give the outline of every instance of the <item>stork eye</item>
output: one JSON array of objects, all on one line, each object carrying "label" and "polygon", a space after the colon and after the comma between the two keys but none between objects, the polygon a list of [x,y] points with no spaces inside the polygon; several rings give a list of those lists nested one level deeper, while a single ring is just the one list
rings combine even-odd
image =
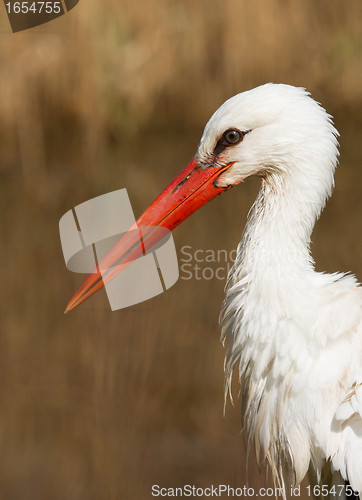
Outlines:
[{"label": "stork eye", "polygon": [[223,135],[225,143],[223,144],[228,145],[235,145],[239,143],[243,138],[243,134],[239,131],[235,129],[231,129],[226,131]]},{"label": "stork eye", "polygon": [[221,154],[227,147],[236,145],[240,143],[243,139],[245,135],[252,130],[249,130],[242,132],[236,129],[227,129],[223,134],[218,141],[213,151],[213,155],[217,156]]}]

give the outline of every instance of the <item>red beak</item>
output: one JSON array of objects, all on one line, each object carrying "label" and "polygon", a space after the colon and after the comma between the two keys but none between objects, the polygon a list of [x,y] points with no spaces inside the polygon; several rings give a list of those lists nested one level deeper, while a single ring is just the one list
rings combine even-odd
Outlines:
[{"label": "red beak", "polygon": [[[215,181],[222,173],[230,167],[232,163],[222,166],[209,166],[205,167],[198,164],[198,160],[194,158],[168,186],[146,210],[128,232],[124,234],[118,242],[99,264],[92,274],[90,274],[77,291],[67,306],[65,313],[75,308],[100,289],[132,262],[143,254],[165,236],[165,228],[172,230],[207,202],[231,187],[221,188],[216,186]],[[142,234],[138,230],[142,226]],[[102,275],[98,269],[102,269]]]}]

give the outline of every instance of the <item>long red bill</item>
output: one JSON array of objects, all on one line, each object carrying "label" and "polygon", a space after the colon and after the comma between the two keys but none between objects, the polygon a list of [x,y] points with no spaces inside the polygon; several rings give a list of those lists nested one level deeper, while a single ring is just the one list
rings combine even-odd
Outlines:
[{"label": "long red bill", "polygon": [[[65,313],[75,308],[100,289],[136,259],[145,253],[145,244],[147,238],[147,249],[149,249],[159,241],[166,233],[162,230],[152,230],[152,228],[164,228],[172,230],[207,202],[231,187],[220,188],[216,186],[215,181],[231,164],[224,166],[200,166],[195,157],[179,174],[145,211],[133,226],[121,238],[83,283],[74,295],[66,308]],[[141,237],[138,228],[149,228],[146,234],[143,230]]]}]

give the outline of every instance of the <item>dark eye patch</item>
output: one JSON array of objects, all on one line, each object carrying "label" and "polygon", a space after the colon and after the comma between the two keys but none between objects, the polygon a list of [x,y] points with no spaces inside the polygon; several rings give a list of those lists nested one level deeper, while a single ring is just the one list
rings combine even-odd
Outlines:
[{"label": "dark eye patch", "polygon": [[227,148],[238,144],[242,141],[244,137],[251,130],[245,131],[247,132],[242,132],[237,129],[227,129],[223,134],[217,143],[214,149],[213,153],[216,157],[223,152]]}]

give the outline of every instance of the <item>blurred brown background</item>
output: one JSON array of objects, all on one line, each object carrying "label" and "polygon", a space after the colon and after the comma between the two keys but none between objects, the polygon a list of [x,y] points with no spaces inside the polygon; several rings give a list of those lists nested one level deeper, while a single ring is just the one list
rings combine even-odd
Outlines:
[{"label": "blurred brown background", "polygon": [[[83,0],[67,15],[33,30],[12,34],[4,7],[0,12],[0,170],[1,249],[0,424],[0,498],[15,500],[25,499],[110,500],[151,498],[151,486],[178,487],[188,484],[200,487],[223,484],[236,488],[246,485],[246,469],[238,399],[234,409],[229,402],[223,417],[223,350],[219,343],[218,316],[223,296],[223,280],[181,280],[165,294],[127,309],[111,313],[103,290],[65,317],[62,310],[84,277],[66,270],[59,241],[58,220],[74,206],[98,195],[126,186],[137,217],[195,153],[204,124],[216,108],[229,96],[268,81],[304,86],[333,114],[341,136],[341,163],[336,174],[336,190],[314,232],[313,251],[318,270],[355,272],[362,280],[362,145],[362,3],[358,0],[248,0]],[[258,180],[250,180],[206,206],[173,233],[178,251],[184,244],[196,249],[236,249],[250,207],[258,189]],[[251,460],[248,485],[258,488],[268,483]],[[217,268],[224,263],[199,264]]]}]

